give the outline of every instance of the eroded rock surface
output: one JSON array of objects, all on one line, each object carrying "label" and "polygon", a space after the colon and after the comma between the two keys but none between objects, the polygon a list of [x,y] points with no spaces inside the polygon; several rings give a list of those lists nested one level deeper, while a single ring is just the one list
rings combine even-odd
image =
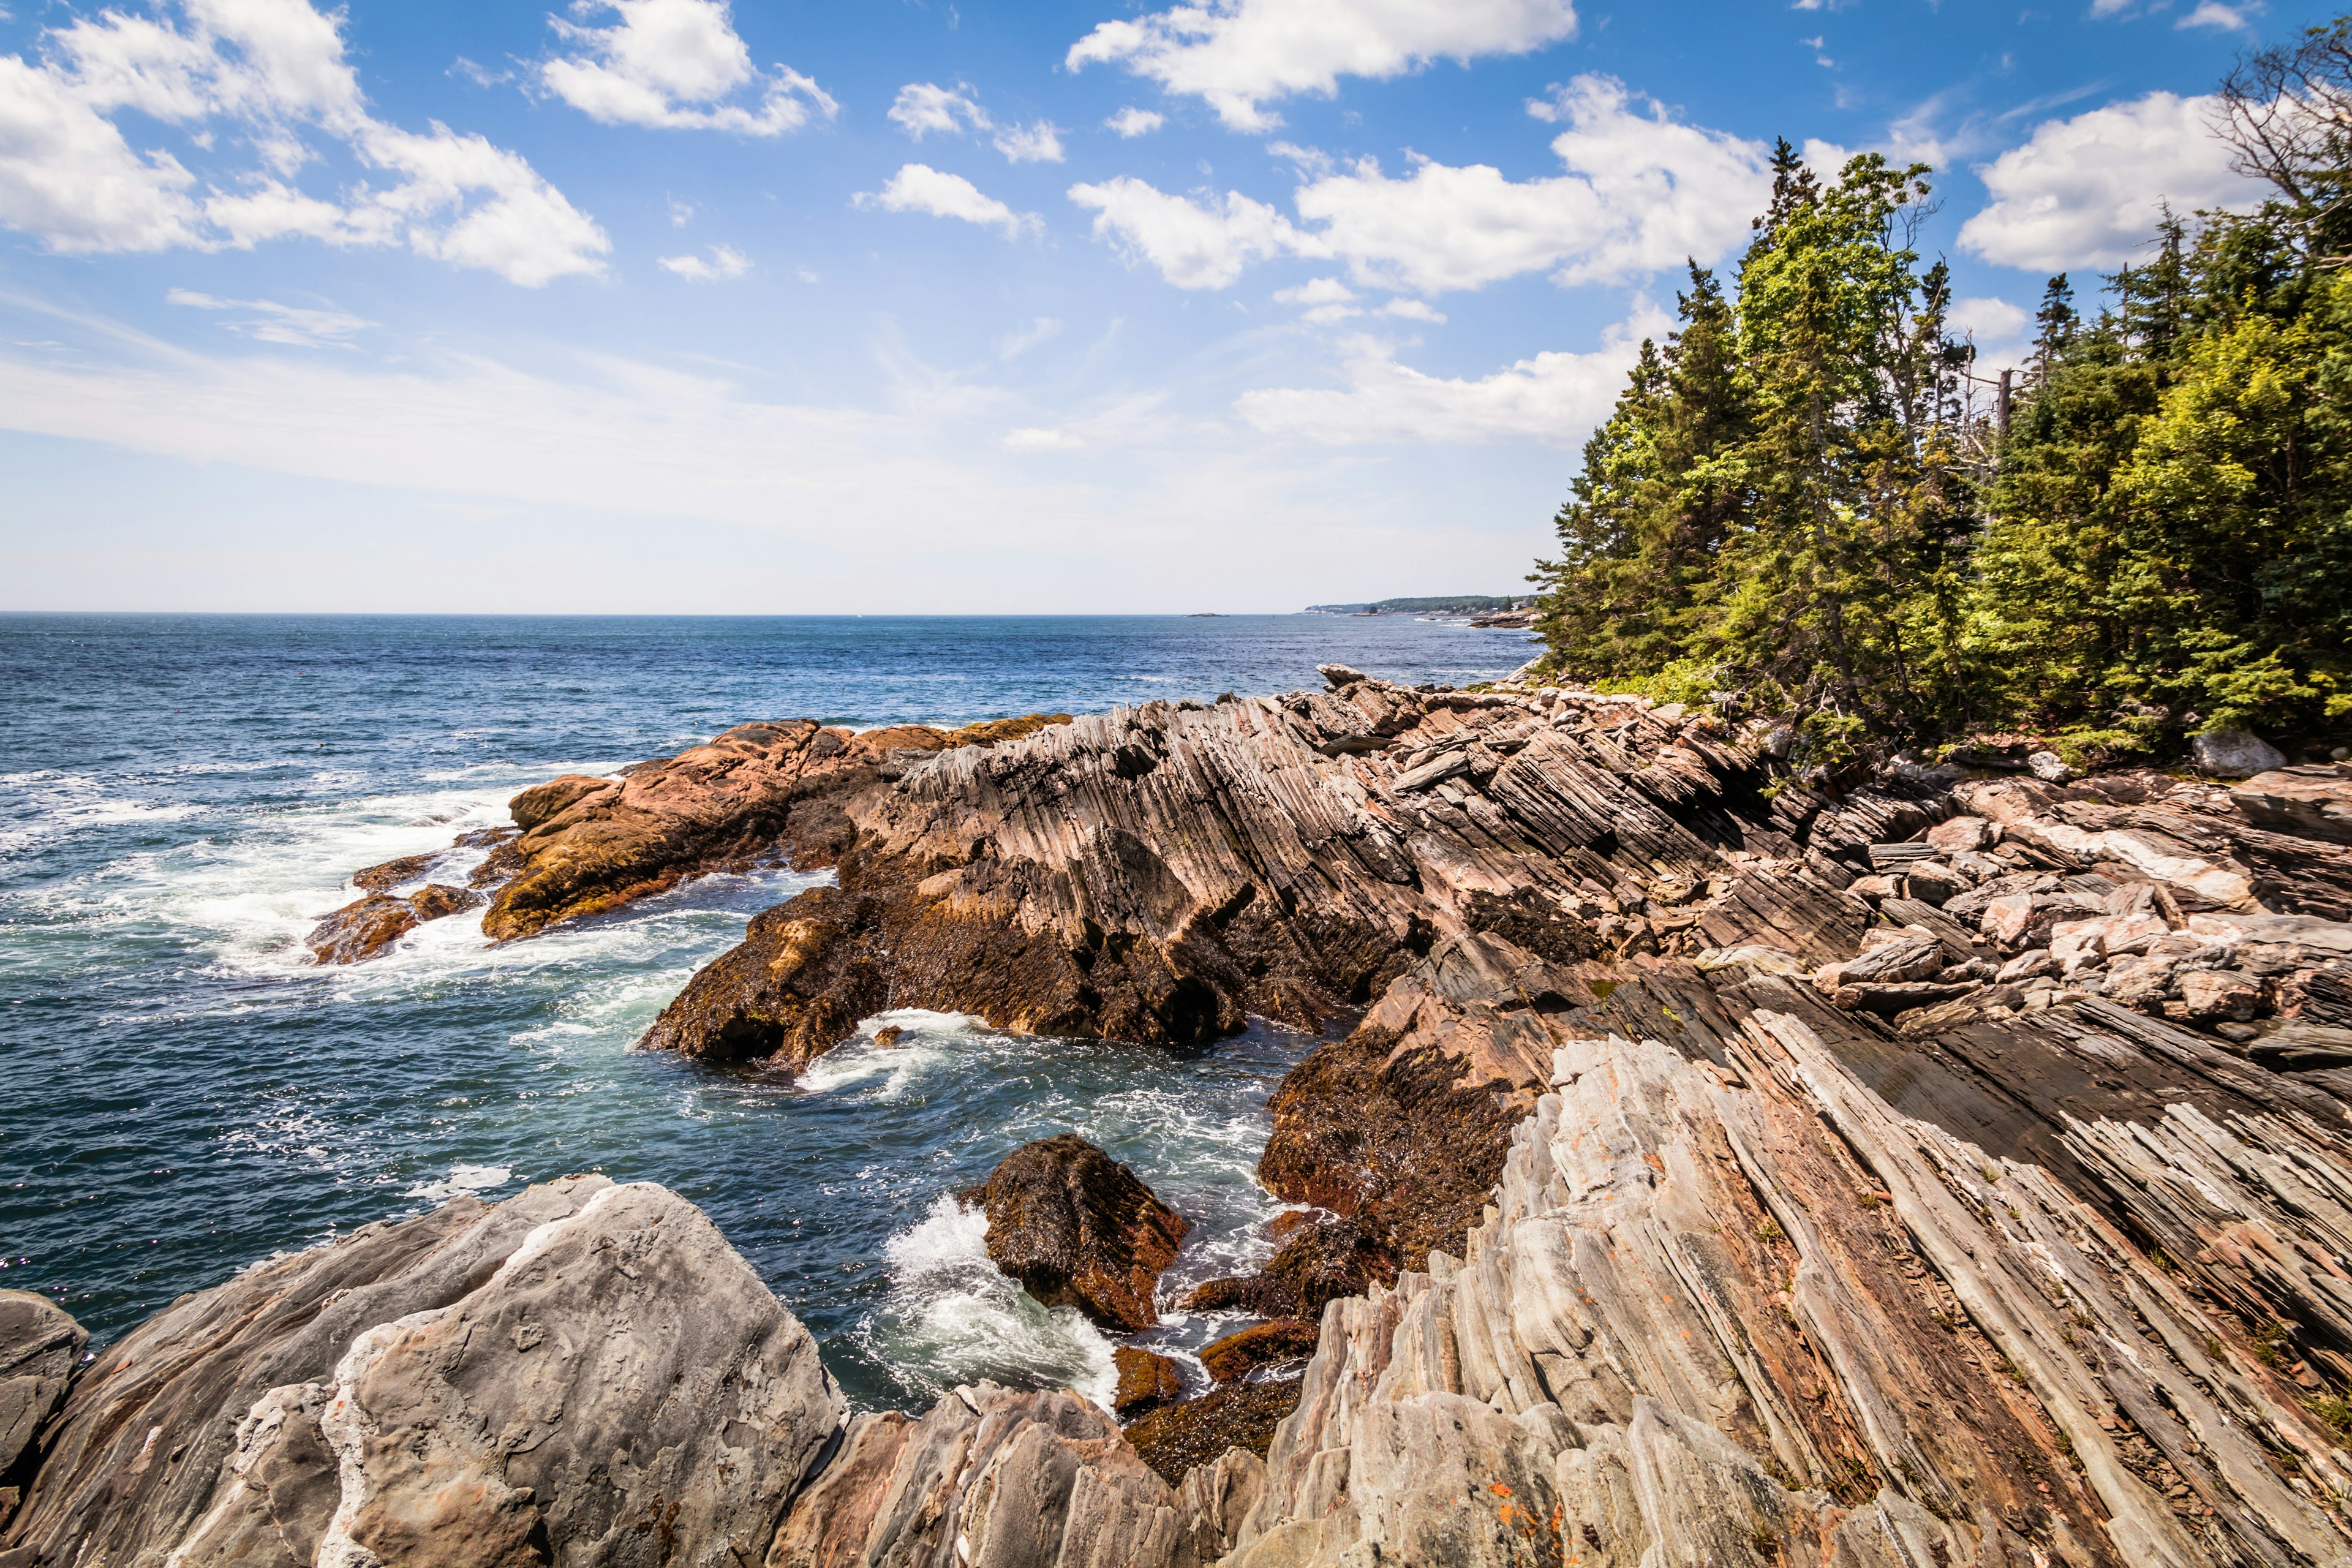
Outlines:
[{"label": "eroded rock surface", "polygon": [[43,1297],[24,1291],[0,1290],[0,1530],[6,1526],[35,1468],[40,1430],[62,1401],[89,1337],[71,1316]]},{"label": "eroded rock surface", "polygon": [[963,1201],[982,1208],[988,1218],[986,1247],[999,1269],[1045,1306],[1074,1306],[1098,1325],[1133,1333],[1159,1322],[1155,1296],[1159,1277],[1172,1259],[1190,1225],[1152,1194],[1133,1172],[1077,1135],[1066,1132],[1023,1145],[1000,1163],[984,1184],[963,1195]]},{"label": "eroded rock surface", "polygon": [[77,1378],[23,1510],[0,1541],[44,1563],[287,1564],[730,1563],[760,1559],[792,1494],[834,1439],[844,1408],[808,1335],[697,1209],[663,1188],[582,1177],[536,1187],[495,1207],[463,1199],[419,1219],[371,1226],[337,1244],[265,1263],[217,1289],[185,1298],[116,1342]]}]

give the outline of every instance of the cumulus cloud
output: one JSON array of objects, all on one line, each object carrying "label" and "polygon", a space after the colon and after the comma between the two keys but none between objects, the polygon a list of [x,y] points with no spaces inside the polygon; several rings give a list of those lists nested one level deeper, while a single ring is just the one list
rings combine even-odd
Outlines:
[{"label": "cumulus cloud", "polygon": [[1578,21],[1570,0],[1380,0],[1368,4],[1335,4],[1330,0],[1203,0],[1132,19],[1105,21],[1068,50],[1065,63],[1074,71],[1092,63],[1118,63],[1176,93],[1203,98],[1231,129],[1260,132],[1281,122],[1265,103],[1300,93],[1334,94],[1340,76],[1388,79],[1445,58],[1464,63],[1478,56],[1524,53],[1574,36]]},{"label": "cumulus cloud", "polygon": [[1445,323],[1447,317],[1422,300],[1403,298],[1393,298],[1382,304],[1381,313],[1393,317],[1438,324]]},{"label": "cumulus cloud", "polygon": [[1238,416],[1264,433],[1330,445],[1408,442],[1457,444],[1527,438],[1562,448],[1575,447],[1606,416],[1635,361],[1640,339],[1671,331],[1672,322],[1646,304],[1633,319],[1612,331],[1601,349],[1587,353],[1546,352],[1477,379],[1433,377],[1396,362],[1394,345],[1366,334],[1349,341],[1345,388],[1281,388],[1247,391],[1234,404]]},{"label": "cumulus cloud", "polygon": [[[64,253],[245,247],[276,237],[306,237],[340,246],[405,245],[419,254],[490,270],[525,286],[601,268],[607,237],[517,154],[436,124],[421,134],[374,119],[344,53],[341,15],[324,15],[305,0],[187,0],[150,16],[107,11],[44,34],[41,60],[0,56],[0,222]],[[196,145],[212,146],[215,122],[228,121],[255,147],[259,162],[226,188],[196,180],[168,150],[133,150],[113,117],[128,111],[180,130]],[[359,182],[329,199],[303,192],[294,181],[317,155],[309,138],[317,132],[339,142],[379,180]]]},{"label": "cumulus cloud", "polygon": [[1319,278],[1299,286],[1276,291],[1272,298],[1277,302],[1304,307],[1303,319],[1310,323],[1321,325],[1360,315],[1362,311],[1354,306],[1357,294],[1336,278]]},{"label": "cumulus cloud", "polygon": [[657,266],[690,282],[709,283],[742,277],[753,265],[746,255],[730,246],[719,245],[711,247],[709,259],[694,254],[657,258]]},{"label": "cumulus cloud", "polygon": [[377,323],[337,310],[288,306],[268,300],[229,300],[176,287],[166,293],[167,304],[233,314],[222,323],[229,330],[259,341],[298,347],[351,347],[350,338]]},{"label": "cumulus cloud", "polygon": [[2176,29],[2206,28],[2221,31],[2238,31],[2249,28],[2248,12],[2261,10],[2259,5],[2231,6],[2217,0],[2205,0],[2176,23]]},{"label": "cumulus cloud", "polygon": [[1994,199],[1962,226],[1960,247],[1990,262],[2044,271],[2120,266],[2142,255],[2164,202],[2179,211],[2230,206],[2255,199],[2253,184],[2231,170],[2231,153],[2210,131],[2215,100],[2160,92],[2040,125],[2027,142],[1975,169]]},{"label": "cumulus cloud", "polygon": [[911,212],[954,218],[1001,230],[1009,239],[1041,222],[1034,215],[1020,215],[1002,202],[987,196],[968,180],[918,163],[904,165],[878,193],[860,193],[852,199],[859,208],[877,208],[891,212]]},{"label": "cumulus cloud", "polygon": [[[571,10],[579,22],[551,16],[550,24],[571,51],[541,62],[536,75],[544,89],[603,123],[667,129],[709,129],[772,137],[802,127],[815,114],[830,119],[838,113],[838,104],[810,78],[780,64],[764,75],[753,66],[748,46],[735,31],[726,0],[577,0]],[[586,24],[609,14],[619,18],[605,26]]]},{"label": "cumulus cloud", "polygon": [[1105,127],[1123,138],[1131,139],[1160,129],[1166,122],[1164,114],[1129,105],[1104,121]]},{"label": "cumulus cloud", "polygon": [[1114,242],[1130,260],[1148,261],[1179,289],[1222,289],[1233,283],[1251,262],[1283,255],[1328,256],[1331,253],[1315,236],[1299,231],[1274,207],[1233,192],[1199,201],[1163,192],[1133,176],[1119,176],[1105,183],[1076,184],[1067,193],[1073,201],[1096,212],[1093,234]]},{"label": "cumulus cloud", "polygon": [[1674,121],[1654,100],[1638,100],[1612,78],[1587,75],[1528,107],[1537,118],[1567,126],[1550,145],[1569,172],[1559,176],[1516,183],[1488,165],[1452,166],[1420,159],[1408,176],[1390,177],[1371,160],[1307,180],[1293,195],[1302,224],[1236,193],[1197,199],[1163,193],[1131,176],[1071,189],[1071,198],[1098,212],[1094,229],[1185,289],[1224,288],[1252,261],[1280,255],[1343,259],[1357,284],[1419,294],[1470,289],[1528,272],[1549,270],[1563,285],[1622,279],[1679,265],[1688,256],[1710,261],[1740,237],[1769,187],[1766,153],[1760,144]]},{"label": "cumulus cloud", "polygon": [[992,144],[1011,162],[1062,162],[1065,156],[1057,127],[1044,119],[1028,125],[999,125],[982,106],[967,83],[947,89],[933,83],[910,83],[901,88],[886,116],[919,142],[928,133],[961,134],[992,132]]}]

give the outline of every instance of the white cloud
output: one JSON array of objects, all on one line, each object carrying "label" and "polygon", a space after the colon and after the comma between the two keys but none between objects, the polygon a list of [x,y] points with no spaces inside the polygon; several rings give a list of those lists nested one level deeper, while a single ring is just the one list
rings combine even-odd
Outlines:
[{"label": "white cloud", "polygon": [[1601,348],[1590,353],[1542,353],[1477,380],[1433,377],[1395,362],[1393,345],[1366,334],[1348,342],[1346,389],[1300,388],[1247,391],[1234,404],[1240,417],[1265,433],[1330,445],[1370,443],[1468,443],[1529,438],[1562,449],[1579,446],[1612,406],[1637,356],[1639,340],[1672,331],[1671,321],[1645,304],[1632,320],[1612,330]]},{"label": "white cloud", "polygon": [[2019,336],[2032,316],[2021,307],[1997,298],[1964,298],[1956,301],[1949,311],[1950,325],[1957,331],[1969,333],[1981,342],[2001,342]]},{"label": "white cloud", "polygon": [[1490,165],[1451,166],[1422,159],[1408,176],[1391,179],[1370,160],[1303,184],[1293,197],[1304,225],[1293,225],[1274,208],[1229,192],[1220,205],[1162,193],[1133,177],[1072,188],[1071,198],[1097,210],[1095,231],[1155,265],[1179,288],[1223,288],[1253,261],[1284,254],[1344,259],[1358,284],[1418,293],[1475,289],[1503,279],[1548,268],[1561,285],[1622,279],[1678,266],[1688,257],[1710,262],[1741,237],[1769,190],[1763,146],[1672,121],[1655,101],[1637,101],[1612,78],[1587,75],[1528,108],[1538,118],[1568,126],[1550,144],[1569,173],[1551,178],[1513,183]]},{"label": "white cloud", "polygon": [[2249,5],[2233,7],[2215,0],[2205,0],[2176,23],[2176,29],[2208,28],[2222,31],[2236,31],[2249,28],[2248,12],[2258,12],[2263,8],[2258,5]]},{"label": "white cloud", "polygon": [[1160,129],[1166,122],[1164,114],[1129,105],[1104,121],[1104,126],[1123,138],[1131,139]]},{"label": "white cloud", "polygon": [[238,300],[176,288],[167,291],[166,303],[209,310],[237,313],[243,318],[222,322],[229,330],[262,342],[301,347],[352,347],[348,339],[377,323],[341,311],[283,305],[268,300]]},{"label": "white cloud", "polygon": [[932,83],[910,83],[901,88],[886,116],[918,142],[931,132],[959,136],[967,132],[994,132],[991,143],[1011,162],[1063,162],[1065,155],[1056,126],[1043,119],[1028,126],[1014,125],[999,126],[976,99],[967,83],[948,89]]},{"label": "white cloud", "polygon": [[1318,278],[1302,285],[1276,291],[1272,298],[1278,303],[1307,307],[1302,319],[1312,324],[1324,325],[1363,314],[1353,303],[1359,296],[1335,278]]},{"label": "white cloud", "polygon": [[692,282],[707,283],[739,278],[750,271],[752,264],[747,256],[729,245],[712,246],[709,260],[692,254],[657,258],[657,265],[678,277]]},{"label": "white cloud", "polygon": [[1261,131],[1281,122],[1263,103],[1298,93],[1334,94],[1341,75],[1386,79],[1444,58],[1464,62],[1483,55],[1525,53],[1574,36],[1578,21],[1570,0],[1202,0],[1134,19],[1105,21],[1068,50],[1065,62],[1073,71],[1091,63],[1119,63],[1174,93],[1201,96],[1234,130]]},{"label": "white cloud", "polygon": [[1056,129],[1050,121],[1039,121],[1029,126],[1010,126],[1003,129],[992,139],[992,145],[1012,163],[1036,162],[1062,162],[1066,156]]},{"label": "white cloud", "polygon": [[[582,23],[551,16],[549,23],[575,52],[547,59],[538,68],[543,89],[601,122],[668,129],[712,129],[750,135],[774,136],[806,124],[814,112],[830,119],[838,113],[838,103],[811,79],[779,63],[765,76],[752,65],[748,47],[734,29],[726,0],[576,0],[572,9]],[[757,93],[758,108],[723,101],[748,89]],[[583,24],[610,12],[620,19],[605,27]]]},{"label": "white cloud", "polygon": [[1150,261],[1170,283],[1183,289],[1221,289],[1233,283],[1251,262],[1286,254],[1328,256],[1329,252],[1314,236],[1300,232],[1274,207],[1228,191],[1221,205],[1212,197],[1202,203],[1160,191],[1133,176],[1119,176],[1105,183],[1075,184],[1067,193],[1072,200],[1097,212],[1092,232],[1115,242],[1129,258]]},{"label": "white cloud", "polygon": [[860,193],[852,199],[860,209],[875,207],[892,212],[914,212],[955,218],[1000,230],[1009,238],[1017,237],[1024,228],[1039,225],[1036,216],[1017,214],[1006,205],[982,194],[968,179],[919,163],[908,163],[893,175],[879,193]]},{"label": "white cloud", "polygon": [[1005,451],[1015,453],[1033,453],[1082,449],[1087,444],[1078,437],[1064,430],[1038,427],[1024,427],[1012,430],[1003,437],[1001,445]]},{"label": "white cloud", "polygon": [[1064,325],[1058,319],[1041,317],[997,339],[994,347],[1000,359],[1009,362],[1034,347],[1059,334]]},{"label": "white cloud", "polygon": [[2242,204],[2255,195],[2252,184],[2230,170],[2231,153],[2210,131],[2214,100],[2158,92],[2131,102],[2113,105],[2040,125],[2027,142],[1975,169],[1994,199],[1961,226],[1960,247],[1990,262],[2045,271],[2120,266],[2143,255],[2164,201],[2180,212]]},{"label": "white cloud", "polygon": [[962,83],[956,89],[944,89],[931,83],[910,83],[901,87],[886,116],[918,142],[929,132],[960,135],[969,129],[986,128],[992,121]]},{"label": "white cloud", "polygon": [[1448,318],[1422,300],[1402,298],[1392,298],[1383,304],[1381,313],[1397,318],[1419,321],[1434,324],[1444,324]]},{"label": "white cloud", "polygon": [[[108,11],[43,35],[47,55],[40,64],[0,56],[0,221],[66,253],[250,247],[265,239],[300,236],[341,246],[405,244],[419,254],[491,270],[526,286],[569,273],[598,271],[608,242],[601,230],[516,154],[436,124],[429,134],[412,133],[373,118],[344,52],[340,16],[324,16],[305,0],[187,0],[150,16]],[[168,151],[133,152],[110,116],[128,110],[184,130],[197,147],[215,146],[215,121],[235,122],[261,159],[228,189],[199,184]],[[343,142],[362,164],[391,180],[352,184],[332,201],[306,194],[291,183],[314,155],[304,136],[313,129]]]}]

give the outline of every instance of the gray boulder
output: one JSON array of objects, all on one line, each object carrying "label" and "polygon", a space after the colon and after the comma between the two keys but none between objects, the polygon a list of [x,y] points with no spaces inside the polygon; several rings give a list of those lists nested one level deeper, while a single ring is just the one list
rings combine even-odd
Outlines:
[{"label": "gray boulder", "polygon": [[2247,778],[2284,767],[2289,760],[2276,748],[2244,730],[2223,730],[2198,735],[2191,742],[2192,758],[2200,771],[2221,777]]},{"label": "gray boulder", "polygon": [[61,1560],[195,1568],[553,1563],[595,1568],[759,1562],[792,1495],[836,1436],[844,1405],[807,1333],[695,1206],[659,1186],[582,1177],[535,1187],[496,1207],[468,1201],[257,1268],[219,1288],[183,1299],[118,1342],[78,1381],[23,1514],[0,1542]]}]

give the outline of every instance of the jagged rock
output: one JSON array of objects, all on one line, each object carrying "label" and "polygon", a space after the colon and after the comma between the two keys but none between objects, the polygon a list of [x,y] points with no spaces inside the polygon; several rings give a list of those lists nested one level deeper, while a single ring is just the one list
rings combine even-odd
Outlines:
[{"label": "jagged rock", "polygon": [[2225,778],[2246,778],[2285,767],[2288,760],[2278,749],[2244,730],[2226,730],[2197,735],[2191,740],[2191,755],[2199,770]]},{"label": "jagged rock", "polygon": [[1066,1132],[1023,1145],[998,1164],[985,1184],[962,1196],[983,1209],[988,1218],[987,1248],[997,1268],[1045,1306],[1074,1306],[1099,1325],[1133,1333],[1159,1321],[1154,1298],[1159,1277],[1172,1258],[1190,1225],[1156,1197],[1132,1172],[1077,1135]]},{"label": "jagged rock", "polygon": [[2075,777],[2075,770],[2053,752],[2039,751],[2030,754],[2026,760],[2027,769],[2038,778],[2049,783],[2063,784]]},{"label": "jagged rock", "polygon": [[1315,1318],[1330,1300],[1360,1293],[1373,1284],[1391,1281],[1398,1267],[1395,1229],[1372,1217],[1331,1219],[1289,1237],[1258,1274],[1210,1280],[1196,1288],[1186,1305],[1195,1311],[1242,1311],[1271,1319]]},{"label": "jagged rock", "polygon": [[2341,844],[2352,844],[2352,767],[2340,763],[2326,766],[2294,767],[2262,773],[2231,788],[2231,796],[2238,810],[2256,827],[2277,833],[2320,838]]},{"label": "jagged rock", "polygon": [[352,963],[376,956],[417,925],[418,912],[407,900],[373,892],[325,917],[305,941],[318,964]]},{"label": "jagged rock", "polygon": [[1937,853],[1948,855],[1985,849],[1998,841],[1994,825],[1983,817],[1960,815],[1928,828],[1923,836],[1924,841]]},{"label": "jagged rock", "polygon": [[0,1544],[51,1561],[189,1564],[435,1563],[721,1564],[758,1559],[793,1491],[835,1436],[844,1406],[806,1332],[694,1206],[660,1187],[581,1176],[532,1188],[496,1207],[464,1199],[418,1219],[366,1227],[338,1244],[265,1263],[218,1288],[183,1299],[110,1346],[74,1383],[26,1503]]},{"label": "jagged rock", "polygon": [[846,1565],[932,1564],[950,1568],[1201,1568],[1202,1541],[1219,1545],[1219,1498],[1204,1487],[1181,1498],[1139,1460],[1108,1414],[1068,1393],[1020,1393],[984,1384],[953,1390],[919,1421],[896,1414],[861,1416],[852,1426],[838,1455],[793,1508],[765,1557],[766,1568],[843,1568]]},{"label": "jagged rock", "polygon": [[39,1294],[0,1289],[0,1530],[6,1529],[37,1460],[36,1443],[42,1426],[64,1399],[72,1374],[89,1337],[71,1316]]},{"label": "jagged rock", "polygon": [[2190,1020],[2205,1024],[2225,1020],[2243,1022],[2254,1016],[2263,997],[2260,982],[2232,971],[2195,970],[2179,975],[2177,991]]},{"label": "jagged rock", "polygon": [[1183,1381],[1180,1366],[1171,1358],[1137,1347],[1121,1345],[1113,1350],[1117,1381],[1111,1407],[1118,1416],[1129,1419],[1182,1400]]},{"label": "jagged rock", "polygon": [[1200,1352],[1202,1363],[1216,1384],[1234,1383],[1264,1368],[1300,1360],[1313,1354],[1319,1334],[1315,1323],[1298,1319],[1277,1319],[1244,1329],[1212,1342]]}]

